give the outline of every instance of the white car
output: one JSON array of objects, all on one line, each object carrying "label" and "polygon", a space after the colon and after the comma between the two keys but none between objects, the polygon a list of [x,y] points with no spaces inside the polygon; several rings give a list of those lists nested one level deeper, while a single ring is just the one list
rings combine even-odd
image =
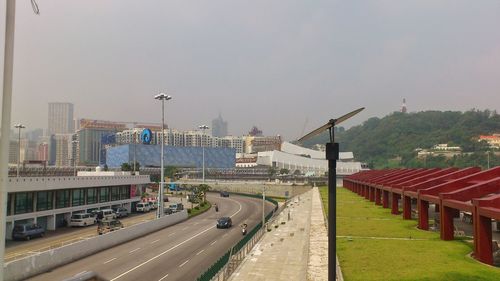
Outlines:
[{"label": "white car", "polygon": [[150,204],[147,202],[140,202],[138,203],[137,203],[136,207],[136,211],[139,212],[149,212],[150,210]]},{"label": "white car", "polygon": [[92,225],[96,223],[96,220],[91,214],[87,213],[79,213],[77,214],[73,214],[71,217],[69,224],[69,226],[85,226]]}]

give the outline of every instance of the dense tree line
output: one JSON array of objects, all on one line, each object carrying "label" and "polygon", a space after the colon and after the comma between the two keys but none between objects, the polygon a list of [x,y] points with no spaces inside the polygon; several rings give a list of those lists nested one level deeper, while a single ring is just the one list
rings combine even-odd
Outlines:
[{"label": "dense tree line", "polygon": [[[477,141],[478,135],[487,135],[500,132],[500,116],[496,111],[484,110],[471,110],[466,112],[450,111],[427,111],[412,113],[405,113],[395,112],[382,118],[373,117],[367,120],[362,124],[346,130],[339,128],[335,132],[336,141],[340,143],[341,151],[353,151],[355,156],[358,160],[368,163],[371,168],[402,167],[444,167],[487,166],[488,158],[487,151],[491,150],[486,143]],[[462,154],[449,158],[442,156],[431,156],[418,160],[416,149],[428,149],[436,144],[447,144],[451,146],[459,146],[463,149]],[[303,144],[309,147],[317,143],[325,144],[328,140],[328,134],[323,134]],[[491,152],[489,154],[490,166],[500,165],[500,157]]]}]

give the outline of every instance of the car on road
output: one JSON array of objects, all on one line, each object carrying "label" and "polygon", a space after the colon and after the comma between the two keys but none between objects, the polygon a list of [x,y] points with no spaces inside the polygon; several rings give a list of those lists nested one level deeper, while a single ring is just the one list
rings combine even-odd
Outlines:
[{"label": "car on road", "polygon": [[117,218],[127,217],[129,214],[128,210],[126,208],[122,207],[114,207],[116,208],[112,208],[116,215],[116,219]]},{"label": "car on road", "polygon": [[45,229],[37,224],[28,223],[26,224],[19,224],[14,226],[12,233],[12,239],[14,240],[21,239],[25,240],[29,240],[34,237],[43,237],[45,234]]},{"label": "car on road", "polygon": [[149,201],[150,210],[154,210],[158,208],[158,203],[155,201]]},{"label": "car on road", "polygon": [[97,230],[99,235],[105,234],[113,231],[118,230],[124,227],[123,225],[119,220],[115,219],[110,219],[112,220],[103,220],[99,222]]},{"label": "car on road", "polygon": [[221,197],[229,197],[229,193],[226,191],[221,191],[220,194]]},{"label": "car on road", "polygon": [[150,206],[148,202],[140,202],[136,204],[136,211],[139,212],[149,212],[151,210]]},{"label": "car on road", "polygon": [[216,228],[230,228],[232,225],[232,221],[230,217],[222,217],[217,220]]},{"label": "car on road", "polygon": [[182,210],[183,210],[183,204],[181,203],[177,203],[175,204],[171,204],[169,207],[169,209],[173,212],[178,212]]},{"label": "car on road", "polygon": [[73,214],[70,219],[69,226],[73,227],[74,226],[85,226],[92,225],[96,223],[96,218],[89,213],[76,213],[78,214]]}]

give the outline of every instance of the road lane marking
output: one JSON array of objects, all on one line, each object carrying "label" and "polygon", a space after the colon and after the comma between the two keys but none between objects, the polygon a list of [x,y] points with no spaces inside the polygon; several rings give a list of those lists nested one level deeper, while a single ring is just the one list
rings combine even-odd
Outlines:
[{"label": "road lane marking", "polygon": [[185,230],[189,228],[187,227],[185,227],[182,229],[180,230]]},{"label": "road lane marking", "polygon": [[179,268],[183,266],[190,261],[188,260],[190,259],[187,260],[183,263],[180,265],[179,264]]},{"label": "road lane marking", "polygon": [[222,236],[223,237],[224,237],[228,235],[228,233],[227,233]]},{"label": "road lane marking", "polygon": [[106,264],[113,261],[117,259],[116,257],[114,258],[113,258],[109,260],[104,262],[103,264]]},{"label": "road lane marking", "polygon": [[140,248],[137,248],[133,250],[128,253],[132,253],[136,251],[140,250]]},{"label": "road lane marking", "polygon": [[216,239],[215,241],[213,241],[210,245],[210,246],[214,245],[217,241]]},{"label": "road lane marking", "polygon": [[[173,250],[188,242],[197,237],[210,230],[215,228],[215,226],[212,226],[187,239],[180,243],[174,246],[155,256],[136,266],[109,280],[110,281],[114,281],[133,271],[142,266],[156,259]],[[240,207],[238,211],[237,211],[229,217],[232,217],[239,213],[242,209],[242,205],[238,202],[231,199],[229,199],[239,204]],[[170,234],[173,235],[174,233]]]},{"label": "road lane marking", "polygon": [[159,241],[160,241],[160,239],[156,239],[158,240],[155,240],[149,243],[152,244],[153,244]]},{"label": "road lane marking", "polygon": [[200,223],[198,222],[197,222],[192,225],[198,225]]},{"label": "road lane marking", "polygon": [[168,277],[169,274],[167,274],[160,279],[157,281],[162,281],[163,280],[167,277]]},{"label": "road lane marking", "polygon": [[77,273],[75,276],[74,274],[75,277],[86,273],[88,271],[81,271],[83,272]]},{"label": "road lane marking", "polygon": [[203,251],[204,253],[204,249],[200,251],[195,255],[198,255],[202,253]]},{"label": "road lane marking", "polygon": [[167,236],[169,237],[175,234],[175,232],[170,234]]}]

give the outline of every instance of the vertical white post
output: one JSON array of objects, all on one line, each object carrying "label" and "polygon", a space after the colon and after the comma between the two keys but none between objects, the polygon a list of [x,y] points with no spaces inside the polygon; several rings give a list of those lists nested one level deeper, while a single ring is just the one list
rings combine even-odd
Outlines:
[{"label": "vertical white post", "polygon": [[162,217],[164,212],[163,194],[164,192],[164,99],[162,99],[162,121],[161,142],[161,178],[159,194],[158,199],[158,205],[159,203],[158,210],[158,218]]},{"label": "vertical white post", "polygon": [[20,162],[21,148],[20,137],[22,125],[20,124],[17,126],[16,126],[18,129],[18,151],[17,164],[17,168],[16,177],[19,177],[19,175]]},{"label": "vertical white post", "polygon": [[3,281],[4,271],[4,258],[5,248],[6,226],[7,196],[8,161],[10,133],[11,111],[12,95],[13,65],[14,43],[15,17],[15,0],[6,0],[6,20],[4,56],[4,64],[3,83],[1,133],[2,136],[0,140],[0,265],[0,281]]}]

